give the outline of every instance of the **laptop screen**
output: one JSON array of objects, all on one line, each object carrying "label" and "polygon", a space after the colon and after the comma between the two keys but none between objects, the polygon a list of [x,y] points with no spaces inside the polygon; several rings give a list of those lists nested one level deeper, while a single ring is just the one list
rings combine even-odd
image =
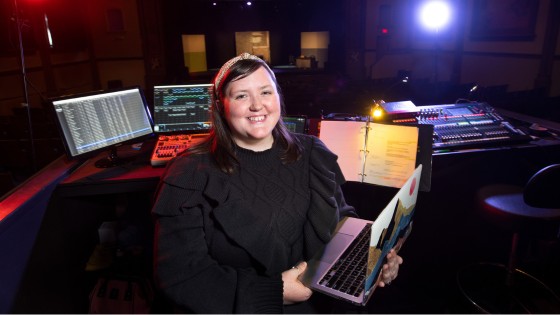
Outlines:
[{"label": "laptop screen", "polygon": [[203,133],[208,132],[211,126],[211,98],[212,84],[192,84],[190,85],[174,85],[154,86],[154,132],[159,133]]}]

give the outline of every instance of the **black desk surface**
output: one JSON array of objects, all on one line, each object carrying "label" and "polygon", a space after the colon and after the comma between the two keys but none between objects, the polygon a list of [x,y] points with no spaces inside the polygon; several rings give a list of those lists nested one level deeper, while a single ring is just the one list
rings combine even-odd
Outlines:
[{"label": "black desk surface", "polygon": [[66,196],[70,196],[106,194],[141,191],[154,191],[164,170],[164,167],[153,167],[150,163],[150,157],[154,143],[151,141],[143,143],[140,149],[134,149],[133,146],[124,146],[119,148],[118,155],[122,157],[133,157],[133,160],[125,164],[108,168],[99,168],[94,165],[97,160],[104,157],[107,153],[103,153],[96,157],[86,161],[69,176],[60,183],[58,189],[59,194]]}]

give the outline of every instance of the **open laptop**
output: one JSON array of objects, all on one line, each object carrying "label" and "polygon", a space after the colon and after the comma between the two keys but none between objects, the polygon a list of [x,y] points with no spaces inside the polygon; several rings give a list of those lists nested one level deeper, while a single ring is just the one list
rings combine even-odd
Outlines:
[{"label": "open laptop", "polygon": [[315,291],[359,305],[366,305],[372,293],[386,256],[392,248],[399,244],[399,248],[410,232],[411,220],[415,209],[420,181],[422,165],[419,165],[405,183],[378,216],[375,221],[370,221],[356,218],[348,217],[339,222],[332,239],[322,250],[309,261],[307,269],[302,278],[302,282]]}]

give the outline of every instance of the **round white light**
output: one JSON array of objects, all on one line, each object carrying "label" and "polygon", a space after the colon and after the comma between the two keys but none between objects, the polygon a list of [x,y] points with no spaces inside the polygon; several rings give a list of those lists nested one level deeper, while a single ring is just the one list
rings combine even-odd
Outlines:
[{"label": "round white light", "polygon": [[451,15],[451,11],[448,3],[444,1],[435,0],[427,2],[421,7],[420,12],[420,19],[423,25],[429,29],[437,31],[446,25],[449,21]]}]

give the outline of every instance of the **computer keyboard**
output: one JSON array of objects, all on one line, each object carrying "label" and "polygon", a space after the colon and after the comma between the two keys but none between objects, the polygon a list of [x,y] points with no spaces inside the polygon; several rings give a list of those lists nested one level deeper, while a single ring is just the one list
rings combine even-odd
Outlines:
[{"label": "computer keyboard", "polygon": [[367,263],[371,234],[371,228],[372,224],[366,224],[359,234],[336,262],[320,281],[320,284],[335,290],[358,297],[365,287]]},{"label": "computer keyboard", "polygon": [[167,162],[188,148],[200,142],[207,137],[208,134],[178,134],[174,135],[159,135],[157,143],[154,147],[150,161],[152,166],[156,167],[159,166],[165,166]]}]

